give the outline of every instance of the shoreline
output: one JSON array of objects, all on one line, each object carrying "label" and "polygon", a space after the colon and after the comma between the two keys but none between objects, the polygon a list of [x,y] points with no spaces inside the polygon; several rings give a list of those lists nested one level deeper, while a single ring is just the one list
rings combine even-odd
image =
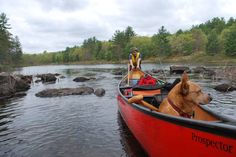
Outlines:
[{"label": "shoreline", "polygon": [[[191,65],[211,65],[230,66],[236,66],[236,57],[229,57],[222,54],[221,54],[214,56],[205,55],[204,53],[195,53],[197,54],[186,56],[173,56],[163,57],[147,58],[143,58],[142,63],[159,63],[164,64],[169,63],[183,65],[187,64]],[[128,63],[128,59],[124,59],[126,60],[116,61],[107,61],[103,60],[95,61],[97,60],[86,61],[82,61],[63,63],[59,63],[39,64],[32,64],[28,65],[22,64],[17,66],[15,65],[0,65],[0,72],[6,71],[10,71],[15,68],[27,67],[32,66],[37,66],[56,65],[86,65],[105,64],[126,64]]]}]

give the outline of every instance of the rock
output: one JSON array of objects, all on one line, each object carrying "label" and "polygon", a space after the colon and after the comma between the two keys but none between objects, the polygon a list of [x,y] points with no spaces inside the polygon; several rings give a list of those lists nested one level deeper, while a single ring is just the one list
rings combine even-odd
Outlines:
[{"label": "rock", "polygon": [[16,75],[19,77],[26,82],[26,83],[31,84],[31,83],[33,80],[33,76],[31,75]]},{"label": "rock", "polygon": [[29,89],[30,87],[30,85],[24,80],[17,76],[11,75],[7,73],[3,72],[4,73],[0,73],[0,97],[2,98],[6,98],[14,96],[17,93],[15,92],[25,91]]},{"label": "rock", "polygon": [[155,73],[163,73],[165,72],[161,69],[152,69],[152,71],[150,72]]},{"label": "rock", "polygon": [[62,76],[59,77],[62,79],[66,78],[66,77],[62,75]]},{"label": "rock", "polygon": [[73,79],[73,81],[78,82],[84,82],[90,80],[90,78],[86,77],[75,77],[77,78]]},{"label": "rock", "polygon": [[185,66],[170,66],[170,74],[174,74],[172,73],[178,74],[182,74],[184,71],[189,72],[190,72],[190,71],[189,67]]},{"label": "rock", "polygon": [[34,83],[38,83],[43,81],[40,79],[41,80],[38,79],[34,81],[36,82]]},{"label": "rock", "polygon": [[211,69],[207,69],[202,73],[206,76],[212,76],[216,75],[216,72],[213,70]]},{"label": "rock", "polygon": [[57,73],[53,74],[56,76],[60,76],[62,74]]},{"label": "rock", "polygon": [[236,90],[236,87],[233,86],[229,84],[219,84],[221,85],[216,85],[218,86],[214,87],[215,90],[223,92],[227,92]]},{"label": "rock", "polygon": [[122,75],[122,71],[116,71],[111,74],[115,75]]},{"label": "rock", "polygon": [[[56,76],[57,76],[61,75],[57,73],[56,74],[48,73],[46,74],[39,74],[35,76],[38,78],[40,78],[43,83],[47,82],[51,82],[55,83],[57,79]],[[39,82],[38,80],[37,82]]]},{"label": "rock", "polygon": [[122,74],[127,73],[127,69],[123,68],[115,68],[117,69],[113,69],[112,72],[113,75],[124,75]]},{"label": "rock", "polygon": [[103,88],[99,88],[95,90],[94,94],[99,97],[101,97],[105,95],[105,90]]},{"label": "rock", "polygon": [[206,69],[207,68],[199,66],[194,68],[193,67],[193,72],[196,73],[204,73]]},{"label": "rock", "polygon": [[25,91],[29,89],[30,89],[30,87],[29,83],[25,82],[26,81],[18,77],[15,77],[15,81],[16,80],[14,88],[15,88],[16,92]]},{"label": "rock", "polygon": [[40,92],[36,94],[34,94],[38,97],[56,97],[60,96],[75,95],[86,95],[94,93],[94,89],[90,87],[80,87],[78,88],[68,88],[52,89],[47,89]]},{"label": "rock", "polygon": [[57,79],[54,74],[49,73],[47,74],[43,74],[41,77],[41,79],[43,83],[46,82],[55,82]]}]

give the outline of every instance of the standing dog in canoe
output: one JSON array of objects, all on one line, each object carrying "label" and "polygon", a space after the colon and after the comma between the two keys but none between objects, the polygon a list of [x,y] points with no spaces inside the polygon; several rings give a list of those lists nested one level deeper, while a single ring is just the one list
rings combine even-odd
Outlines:
[{"label": "standing dog in canoe", "polygon": [[201,87],[197,84],[193,82],[190,81],[186,72],[184,72],[182,76],[182,78],[181,82],[176,85],[176,86],[172,88],[167,97],[167,98],[164,99],[159,108],[160,112],[172,115],[190,118],[193,116],[195,107],[201,104],[205,104],[209,103],[212,99],[210,95],[203,92],[202,93]]}]

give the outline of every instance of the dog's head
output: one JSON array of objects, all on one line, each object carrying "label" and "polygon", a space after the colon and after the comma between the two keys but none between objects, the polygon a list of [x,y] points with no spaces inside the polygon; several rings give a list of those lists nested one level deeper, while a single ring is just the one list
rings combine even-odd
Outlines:
[{"label": "dog's head", "polygon": [[191,102],[197,105],[199,105],[208,104],[212,99],[211,95],[207,93],[204,93],[199,85],[193,82],[189,81],[188,75],[185,71],[182,76],[182,79],[177,88],[179,89],[178,91],[183,97],[183,99],[189,102]]}]

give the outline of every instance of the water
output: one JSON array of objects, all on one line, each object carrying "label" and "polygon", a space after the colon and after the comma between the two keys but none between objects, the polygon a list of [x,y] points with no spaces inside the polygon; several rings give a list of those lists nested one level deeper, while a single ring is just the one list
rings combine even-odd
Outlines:
[{"label": "water", "polygon": [[[27,91],[27,95],[23,97],[8,99],[10,100],[0,101],[0,156],[16,156],[33,157],[42,156],[46,157],[63,156],[75,157],[79,156],[84,157],[89,157],[93,156],[100,157],[119,157],[132,156],[139,157],[147,156],[138,143],[127,128],[118,112],[116,96],[118,83],[121,78],[116,76],[111,73],[114,68],[126,67],[126,65],[109,65],[72,65],[50,66],[44,66],[26,67],[18,70],[14,73],[28,74],[59,73],[67,77],[64,79],[60,79],[54,84],[48,84],[36,83],[32,84],[31,89]],[[223,114],[232,118],[236,118],[236,92],[222,93],[215,91],[212,87],[219,82],[206,79],[201,79],[191,76],[192,80],[199,83],[204,90],[212,94],[214,99],[208,106],[220,114]],[[103,88],[107,91],[104,97],[97,97],[93,94],[80,96],[79,95],[51,98],[39,98],[34,95],[44,89],[51,88],[78,87],[84,85],[96,88]],[[85,75],[93,77],[97,79],[82,83],[78,83],[71,81],[77,76],[83,76]],[[148,70],[154,68],[160,68],[160,65],[148,64],[144,64],[142,70]],[[167,78],[171,81],[180,75],[175,75]],[[163,65],[163,69],[168,69],[168,65]]]}]

